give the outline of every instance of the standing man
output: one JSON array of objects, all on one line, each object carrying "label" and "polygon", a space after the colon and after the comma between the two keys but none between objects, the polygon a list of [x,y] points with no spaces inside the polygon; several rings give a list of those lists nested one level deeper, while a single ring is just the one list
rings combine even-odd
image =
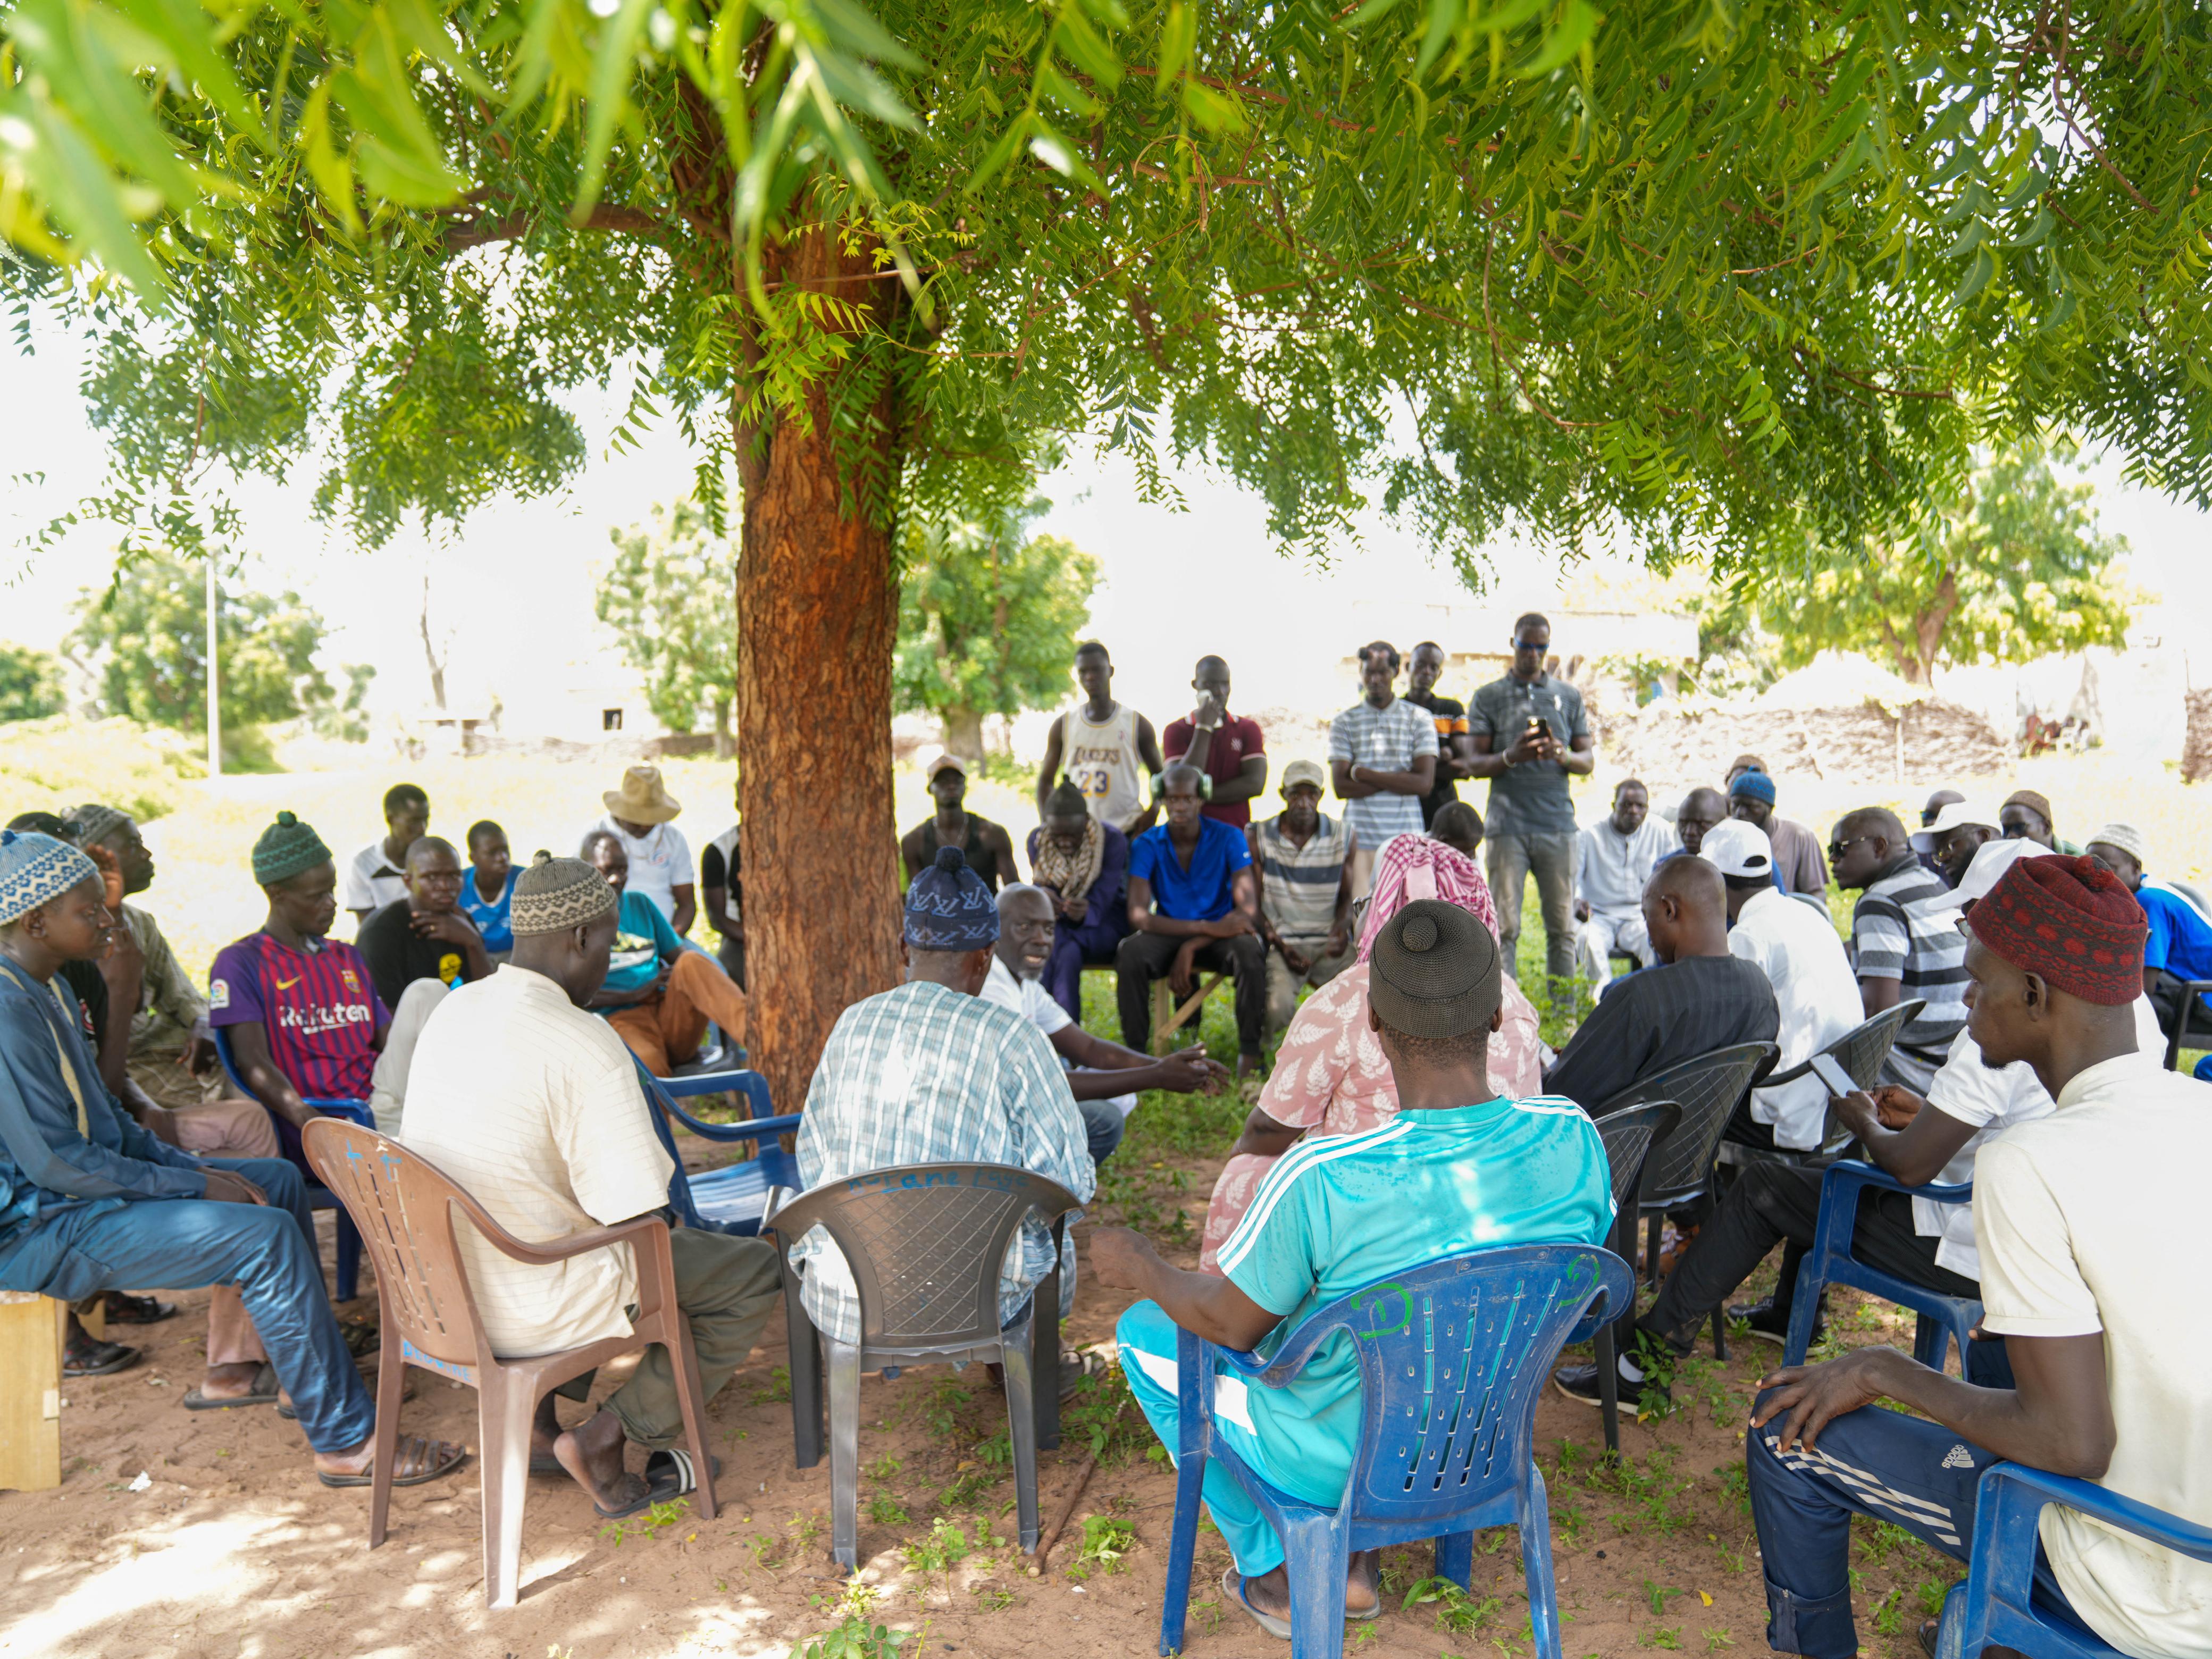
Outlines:
[{"label": "standing man", "polygon": [[925,767],[925,782],[936,807],[933,817],[907,833],[900,845],[908,884],[925,869],[932,866],[939,847],[951,846],[961,851],[968,866],[995,893],[1002,884],[1018,884],[1020,878],[1007,831],[1001,826],[963,808],[967,779],[964,763],[947,752],[939,752]]},{"label": "standing man", "polygon": [[1428,712],[1432,719],[1439,747],[1435,787],[1420,799],[1425,830],[1433,830],[1437,811],[1457,799],[1456,780],[1473,776],[1474,750],[1467,709],[1458,700],[1437,695],[1434,688],[1446,665],[1444,649],[1432,640],[1416,645],[1408,660],[1407,702]]},{"label": "standing man", "polygon": [[1084,702],[1064,714],[1051,729],[1036,787],[1040,818],[1045,817],[1048,799],[1063,772],[1084,796],[1092,815],[1133,838],[1153,824],[1159,804],[1146,805],[1144,781],[1164,772],[1165,763],[1153,728],[1146,718],[1111,699],[1113,667],[1105,646],[1094,641],[1078,645],[1074,662],[1074,675],[1085,696]]},{"label": "standing man", "polygon": [[602,795],[608,811],[592,828],[611,831],[620,836],[629,871],[630,890],[658,908],[678,935],[687,935],[697,913],[693,858],[686,838],[672,822],[683,809],[666,792],[658,769],[647,764],[627,768],[621,789]]},{"label": "standing man", "polygon": [[1869,1018],[1906,1000],[1920,1000],[1924,1006],[1899,1031],[1883,1078],[1923,1094],[1966,1018],[1965,941],[1950,915],[1930,908],[1950,888],[1942,877],[1923,869],[1897,816],[1886,808],[1870,806],[1845,815],[1832,830],[1829,854],[1838,886],[1860,891],[1851,919],[1850,951],[1863,1015]]},{"label": "standing man", "polygon": [[431,811],[426,793],[418,786],[403,782],[387,790],[382,803],[387,836],[360,849],[349,861],[345,878],[344,904],[360,923],[380,908],[405,897],[404,860],[408,848],[428,831]]},{"label": "standing man", "polygon": [[1229,971],[1235,978],[1235,1009],[1239,1036],[1238,1079],[1259,1069],[1266,1006],[1265,955],[1256,931],[1257,906],[1249,851],[1244,836],[1200,812],[1201,775],[1186,763],[1176,763],[1162,775],[1162,797],[1169,822],[1139,836],[1132,848],[1127,915],[1133,930],[1117,951],[1117,994],[1124,1045],[1142,1054],[1150,1048],[1152,981],[1165,976],[1178,998],[1190,995],[1200,969]]},{"label": "standing man", "polygon": [[448,988],[488,977],[492,967],[484,941],[459,902],[465,878],[453,848],[442,838],[425,836],[410,847],[405,860],[406,897],[374,913],[360,930],[356,942],[379,995],[397,1017],[404,996],[416,981],[429,980]]},{"label": "standing man", "polygon": [[1616,786],[1612,812],[1607,818],[1578,832],[1576,866],[1577,969],[1601,993],[1611,978],[1610,955],[1615,949],[1628,952],[1640,967],[1650,967],[1655,960],[1642,917],[1642,894],[1653,868],[1669,849],[1668,830],[1648,818],[1649,793],[1641,781],[1630,777]]},{"label": "standing man", "polygon": [[1185,760],[1206,775],[1211,783],[1204,815],[1241,830],[1250,822],[1249,803],[1263,793],[1267,774],[1262,732],[1256,722],[1227,713],[1231,681],[1229,667],[1221,657],[1209,655],[1198,659],[1192,684],[1199,700],[1192,715],[1170,722],[1162,738],[1166,761]]},{"label": "standing man", "polygon": [[1375,857],[1393,836],[1425,833],[1420,799],[1432,790],[1440,754],[1434,724],[1426,711],[1395,696],[1394,684],[1401,660],[1394,645],[1378,640],[1360,649],[1359,659],[1364,696],[1331,721],[1328,753],[1335,794],[1346,804],[1343,822],[1357,838],[1350,861],[1356,898],[1368,891]]},{"label": "standing man", "polygon": [[740,825],[734,824],[715,838],[701,855],[700,874],[708,921],[721,939],[716,958],[732,981],[743,989],[745,983],[745,939],[742,910],[742,864]]},{"label": "standing man", "polygon": [[1027,846],[1034,884],[1049,897],[1055,908],[1055,942],[1042,980],[1047,991],[1073,1022],[1082,1020],[1080,975],[1085,965],[1110,965],[1128,929],[1126,893],[1130,842],[1120,830],[1091,815],[1085,798],[1071,780],[1063,778],[1048,797],[1042,824],[1030,833]]},{"label": "standing man", "polygon": [[466,839],[471,862],[464,875],[459,903],[475,927],[494,963],[502,961],[514,946],[508,918],[516,875],[513,868],[507,835],[497,823],[485,818],[471,826]]},{"label": "standing man", "polygon": [[1478,690],[1470,719],[1474,776],[1491,779],[1486,818],[1488,878],[1500,926],[1501,949],[1507,964],[1515,962],[1527,878],[1535,877],[1545,931],[1547,975],[1563,980],[1574,971],[1572,904],[1577,830],[1567,777],[1592,772],[1595,757],[1583,697],[1577,688],[1549,674],[1545,667],[1552,635],[1547,619],[1539,613],[1526,613],[1515,622],[1510,672]]},{"label": "standing man", "polygon": [[1285,768],[1281,792],[1285,808],[1272,818],[1249,826],[1247,835],[1257,887],[1260,936],[1267,948],[1267,1029],[1271,1035],[1288,1027],[1303,987],[1325,985],[1353,960],[1349,921],[1352,896],[1351,860],[1357,837],[1348,827],[1319,811],[1323,777],[1318,764],[1301,758]]},{"label": "standing man", "polygon": [[1786,893],[1808,895],[1824,900],[1830,876],[1818,838],[1804,825],[1780,817],[1776,811],[1777,790],[1771,776],[1761,769],[1747,769],[1729,780],[1729,816],[1759,830],[1770,842],[1778,884]]}]

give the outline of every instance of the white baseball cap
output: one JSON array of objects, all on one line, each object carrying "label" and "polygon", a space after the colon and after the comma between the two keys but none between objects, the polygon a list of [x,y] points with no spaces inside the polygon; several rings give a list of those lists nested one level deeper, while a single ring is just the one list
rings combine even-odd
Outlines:
[{"label": "white baseball cap", "polygon": [[1963,800],[1944,804],[1932,824],[1911,832],[1909,840],[1915,852],[1933,853],[1942,838],[1953,830],[1967,825],[1979,825],[1996,832],[2001,831],[2000,811],[1983,802]]},{"label": "white baseball cap", "polygon": [[1717,866],[1725,877],[1752,878],[1772,876],[1773,866],[1770,837],[1763,830],[1740,819],[1725,819],[1705,830],[1698,856]]},{"label": "white baseball cap", "polygon": [[2023,838],[1987,842],[1978,848],[1957,887],[1915,901],[1908,908],[1913,915],[1937,925],[1948,922],[1954,925],[1965,916],[1968,906],[1987,895],[2010,866],[2024,858],[2054,855],[2050,848]]}]

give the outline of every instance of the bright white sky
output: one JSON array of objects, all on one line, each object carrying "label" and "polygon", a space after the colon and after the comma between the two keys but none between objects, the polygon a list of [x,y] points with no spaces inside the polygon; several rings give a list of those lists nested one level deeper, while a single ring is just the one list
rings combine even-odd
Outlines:
[{"label": "bright white sky", "polygon": [[[672,428],[619,456],[607,453],[605,437],[624,400],[620,386],[611,396],[586,391],[574,398],[592,459],[573,488],[556,500],[495,502],[442,547],[416,532],[372,555],[311,518],[312,466],[288,489],[251,481],[240,490],[262,585],[295,586],[331,623],[325,661],[378,664],[373,704],[387,710],[421,708],[428,698],[416,622],[425,564],[433,571],[433,619],[455,635],[448,684],[456,707],[495,691],[510,709],[558,683],[600,642],[591,600],[611,526],[629,524],[689,486],[691,459]],[[1346,547],[1327,570],[1283,558],[1269,545],[1259,501],[1209,473],[1181,477],[1188,510],[1180,514],[1139,504],[1125,468],[1079,457],[1044,486],[1057,507],[1046,526],[1097,555],[1105,570],[1091,628],[1115,648],[1119,691],[1140,708],[1170,708],[1182,699],[1191,660],[1202,651],[1222,650],[1239,666],[1240,702],[1255,708],[1282,695],[1252,678],[1293,643],[1304,662],[1333,661],[1351,648],[1346,606],[1364,596],[1444,601],[1465,597],[1454,577],[1377,515],[1363,548]],[[31,538],[100,480],[103,444],[84,419],[73,343],[46,331],[28,357],[0,342],[0,471],[9,477],[0,521],[0,636],[52,649],[70,627],[69,605],[81,587],[106,581],[112,532],[80,526],[58,550],[33,555]],[[2097,467],[2106,525],[2133,543],[2133,579],[2197,616],[2212,616],[2212,518],[2167,498],[2120,484],[2117,465]],[[1554,603],[1559,574],[1542,556],[1507,544],[1493,550],[1500,605]]]}]

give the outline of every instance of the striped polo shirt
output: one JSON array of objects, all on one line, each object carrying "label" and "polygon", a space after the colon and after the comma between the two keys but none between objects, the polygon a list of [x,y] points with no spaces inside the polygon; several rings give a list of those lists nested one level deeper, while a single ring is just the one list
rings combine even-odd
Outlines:
[{"label": "striped polo shirt", "polygon": [[390,1022],[390,1015],[376,994],[366,961],[353,945],[327,938],[307,941],[313,950],[295,950],[263,932],[249,935],[219,951],[210,971],[209,1004],[210,1022],[218,1028],[258,1023],[266,1033],[271,1060],[303,1098],[367,1099],[377,1055],[372,1045],[376,1032]]},{"label": "striped polo shirt", "polygon": [[1282,937],[1297,939],[1324,939],[1332,930],[1349,840],[1340,821],[1319,813],[1317,828],[1301,848],[1282,835],[1279,814],[1256,825],[1261,850],[1263,907],[1267,919]]},{"label": "striped polo shirt", "polygon": [[1853,911],[1850,943],[1855,975],[1858,980],[1887,979],[1900,981],[1899,1000],[1923,999],[1926,1006],[1899,1032],[1898,1042],[1918,1048],[1946,1048],[1966,1024],[1968,976],[1964,967],[1965,937],[1951,915],[1929,916],[1919,912],[1919,902],[1948,890],[1941,878],[1930,874],[1910,854],[1900,857],[1865,888]]}]

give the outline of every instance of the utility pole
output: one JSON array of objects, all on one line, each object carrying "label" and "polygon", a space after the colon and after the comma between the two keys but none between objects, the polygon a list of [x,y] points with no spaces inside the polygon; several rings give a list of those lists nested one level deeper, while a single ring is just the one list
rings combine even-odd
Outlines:
[{"label": "utility pole", "polygon": [[205,556],[206,700],[207,772],[210,779],[222,775],[221,752],[221,725],[219,709],[219,655],[217,616],[217,578],[216,556],[211,548]]}]

